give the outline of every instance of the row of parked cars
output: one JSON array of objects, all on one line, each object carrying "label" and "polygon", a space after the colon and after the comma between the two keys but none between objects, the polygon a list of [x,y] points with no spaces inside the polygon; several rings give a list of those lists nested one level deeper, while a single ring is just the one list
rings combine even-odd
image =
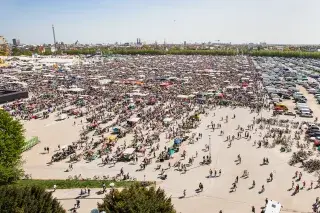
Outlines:
[{"label": "row of parked cars", "polygon": [[300,115],[300,117],[311,117],[312,119],[313,115],[312,116],[313,112],[306,103],[296,103],[296,108],[295,106],[296,113]]}]

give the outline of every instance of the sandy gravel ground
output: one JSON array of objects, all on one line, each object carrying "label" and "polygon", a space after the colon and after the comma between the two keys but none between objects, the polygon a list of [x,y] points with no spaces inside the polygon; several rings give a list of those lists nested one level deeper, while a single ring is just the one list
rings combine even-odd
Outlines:
[{"label": "sandy gravel ground", "polygon": [[[44,146],[49,146],[52,153],[59,145],[69,144],[77,139],[82,125],[73,126],[74,119],[69,119],[55,123],[54,118],[46,120],[35,120],[25,123],[27,137],[34,135],[39,136],[41,143],[24,154],[26,173],[31,173],[33,178],[52,179],[64,179],[71,175],[82,174],[83,177],[92,177],[96,175],[108,175],[112,176],[118,173],[121,167],[139,180],[153,180],[171,196],[177,212],[190,213],[196,212],[209,213],[223,211],[223,213],[240,213],[251,212],[251,206],[255,206],[257,213],[264,204],[266,198],[278,201],[283,205],[283,212],[311,212],[312,205],[319,193],[319,189],[302,190],[296,195],[292,197],[291,184],[295,171],[303,171],[303,178],[298,184],[302,185],[302,181],[306,181],[308,189],[311,180],[315,181],[317,178],[297,167],[290,167],[287,162],[292,153],[279,153],[280,146],[273,149],[259,148],[253,145],[253,141],[261,139],[259,131],[256,133],[250,132],[253,138],[249,141],[245,139],[235,140],[230,149],[225,141],[227,135],[237,135],[237,125],[244,127],[252,123],[253,118],[262,115],[250,114],[248,109],[239,108],[235,109],[227,108],[221,108],[211,112],[208,117],[202,116],[200,126],[192,132],[202,133],[204,137],[194,144],[182,144],[181,149],[187,152],[186,164],[188,158],[198,154],[193,166],[189,167],[186,174],[174,171],[173,167],[167,171],[168,179],[163,181],[157,178],[159,172],[154,170],[157,164],[153,163],[141,172],[135,172],[139,165],[131,165],[127,163],[117,163],[112,169],[108,166],[100,167],[101,159],[87,163],[83,161],[76,163],[72,172],[63,172],[69,165],[65,162],[59,162],[47,167],[46,163],[50,160],[51,154],[42,154]],[[61,202],[66,209],[72,208],[79,193],[79,189],[73,190],[57,190],[54,194]],[[90,198],[81,199],[81,207],[78,212],[88,212],[95,207],[101,196],[97,196],[94,189]],[[205,144],[209,144],[209,135],[211,135],[211,151],[213,163],[209,166],[199,166],[203,155],[208,155],[208,152],[204,152]],[[306,95],[309,103],[316,116],[320,117],[319,107],[312,99],[312,95]],[[220,130],[213,131],[207,128],[211,121],[215,123],[221,123],[224,136],[220,136]],[[222,169],[222,176],[208,178],[210,168],[214,170]],[[230,193],[230,188],[236,177],[239,176],[239,184],[236,192]],[[204,191],[196,194],[195,190],[201,181],[204,186]],[[260,166],[264,157],[269,157],[270,165]],[[245,169],[250,172],[249,178],[244,179],[240,177]],[[171,164],[180,159],[181,151],[171,159]],[[236,165],[235,161],[239,153],[242,158],[242,164]],[[285,116],[280,116],[279,119],[292,119],[297,121],[303,119]],[[270,172],[275,173],[273,182],[267,182]],[[225,123],[219,120],[227,115],[229,116],[229,122]],[[270,117],[272,112],[264,111],[262,117]],[[179,198],[182,194],[184,189],[188,190],[186,198]],[[163,135],[160,146],[167,145]],[[249,189],[254,179],[257,187]],[[263,184],[265,188],[265,192],[258,194]],[[161,165],[167,168],[168,160]],[[129,139],[120,139],[119,145],[125,140],[129,141]],[[230,119],[234,114],[236,115],[236,119]],[[304,119],[311,121],[314,119]],[[80,123],[78,118],[77,123]]]}]

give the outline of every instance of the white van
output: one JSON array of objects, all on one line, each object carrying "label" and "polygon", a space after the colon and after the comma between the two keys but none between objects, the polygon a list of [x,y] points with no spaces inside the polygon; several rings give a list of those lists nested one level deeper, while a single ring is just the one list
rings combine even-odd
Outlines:
[{"label": "white van", "polygon": [[282,206],[279,202],[272,200],[268,200],[267,205],[266,203],[265,211],[263,212],[268,213],[280,213]]},{"label": "white van", "polygon": [[298,98],[303,96],[304,95],[300,92],[295,92],[293,95],[294,98]]},{"label": "white van", "polygon": [[298,109],[302,107],[309,108],[309,106],[305,103],[297,103],[295,107],[295,109]]},{"label": "white van", "polygon": [[302,108],[298,109],[298,114],[312,114],[310,109],[308,108]]},{"label": "white van", "polygon": [[307,103],[296,103],[296,107],[308,107]]}]

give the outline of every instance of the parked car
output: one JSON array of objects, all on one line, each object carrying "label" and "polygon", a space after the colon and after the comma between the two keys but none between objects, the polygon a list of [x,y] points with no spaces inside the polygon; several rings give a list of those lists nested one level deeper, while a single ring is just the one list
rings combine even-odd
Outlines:
[{"label": "parked car", "polygon": [[309,137],[314,137],[318,135],[320,135],[320,131],[314,131],[316,132],[311,132],[307,134]]},{"label": "parked car", "polygon": [[314,116],[310,113],[308,112],[304,112],[300,114],[300,117],[304,117],[311,118]]}]

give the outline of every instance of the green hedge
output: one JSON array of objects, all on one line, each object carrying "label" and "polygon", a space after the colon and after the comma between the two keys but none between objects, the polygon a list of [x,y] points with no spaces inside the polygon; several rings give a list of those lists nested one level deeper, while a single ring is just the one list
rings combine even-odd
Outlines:
[{"label": "green hedge", "polygon": [[[54,185],[57,185],[57,189],[63,189],[82,188],[86,188],[84,187],[93,188],[102,188],[103,183],[105,183],[106,187],[109,187],[109,184],[113,182],[114,183],[116,188],[121,187],[126,187],[131,185],[137,182],[133,181],[120,181],[118,182],[106,180],[107,181],[101,180],[44,180],[34,179],[30,179],[28,180],[21,180],[17,181],[14,185],[21,186],[30,186],[34,185],[43,187],[47,189],[52,189]],[[148,182],[149,185],[153,184],[153,182]]]}]

